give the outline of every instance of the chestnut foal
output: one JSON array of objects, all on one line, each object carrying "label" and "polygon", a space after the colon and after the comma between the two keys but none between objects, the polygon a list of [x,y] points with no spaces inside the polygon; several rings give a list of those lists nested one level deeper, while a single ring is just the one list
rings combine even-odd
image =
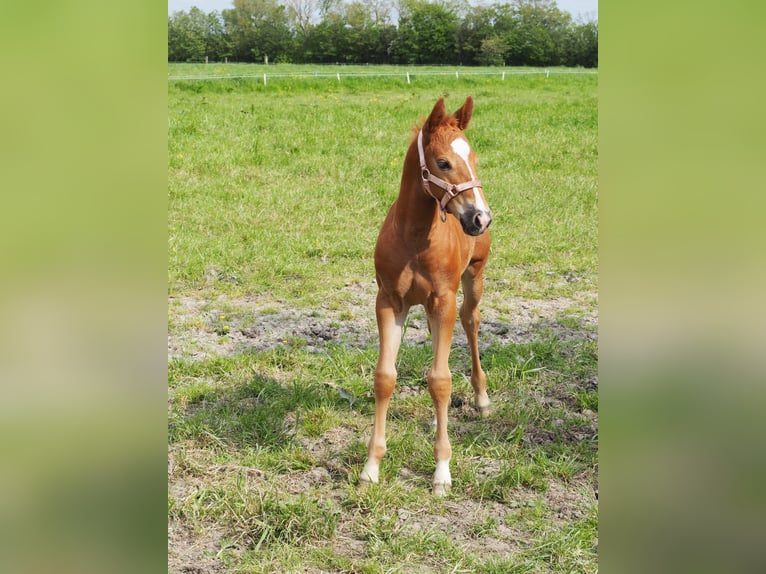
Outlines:
[{"label": "chestnut foal", "polygon": [[374,375],[375,413],[373,432],[368,448],[368,459],[360,476],[361,483],[378,483],[379,465],[386,450],[385,426],[387,410],[397,376],[395,363],[408,310],[415,305],[423,305],[426,311],[434,355],[433,363],[427,375],[427,383],[436,411],[436,437],[434,447],[436,467],[433,479],[433,493],[438,496],[444,496],[452,484],[449,466],[451,451],[447,427],[452,381],[448,361],[457,310],[456,294],[462,282],[464,298],[460,311],[461,323],[466,333],[472,357],[471,379],[475,406],[483,416],[487,414],[490,403],[486,390],[486,376],[481,367],[477,340],[480,318],[478,306],[483,290],[482,272],[489,253],[490,238],[487,232],[492,217],[477,176],[475,155],[463,133],[470,121],[474,102],[469,96],[463,105],[451,115],[446,112],[443,98],[439,99],[409,147],[405,159],[398,198],[391,207],[379,234],[375,252],[376,280],[379,288],[376,303],[376,313],[379,335],[379,356]]}]

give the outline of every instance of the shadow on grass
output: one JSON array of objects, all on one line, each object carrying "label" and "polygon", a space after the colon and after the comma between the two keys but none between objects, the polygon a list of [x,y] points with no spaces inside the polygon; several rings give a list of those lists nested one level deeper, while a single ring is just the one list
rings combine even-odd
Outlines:
[{"label": "shadow on grass", "polygon": [[[179,389],[174,400],[175,406],[170,416],[169,427],[169,438],[171,442],[192,439],[238,447],[283,447],[294,443],[297,418],[300,412],[337,402],[328,390],[320,385],[292,383],[284,384],[263,375],[253,374],[245,380],[225,385],[209,384],[197,392]],[[236,357],[229,360],[233,364],[242,362]]]}]

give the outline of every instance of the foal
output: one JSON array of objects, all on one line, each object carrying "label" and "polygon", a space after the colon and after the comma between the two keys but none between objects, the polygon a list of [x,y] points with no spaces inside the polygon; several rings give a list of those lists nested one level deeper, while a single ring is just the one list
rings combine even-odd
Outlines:
[{"label": "foal", "polygon": [[448,361],[457,310],[456,294],[462,281],[464,297],[459,314],[470,348],[472,358],[471,383],[474,390],[474,405],[483,416],[487,414],[490,402],[486,392],[486,376],[480,365],[477,339],[480,317],[478,306],[482,293],[482,273],[489,253],[490,237],[486,231],[493,219],[476,174],[475,155],[463,133],[470,121],[474,102],[469,96],[463,105],[451,115],[446,112],[443,98],[439,99],[407,151],[397,200],[392,205],[379,234],[375,252],[376,280],[379,288],[376,303],[376,313],[379,335],[379,356],[374,375],[375,414],[373,434],[368,446],[368,459],[360,476],[363,483],[379,481],[379,464],[386,450],[385,428],[387,411],[397,375],[395,363],[408,310],[415,305],[423,305],[426,311],[434,355],[432,366],[427,375],[428,389],[435,407],[436,419],[434,494],[443,497],[451,486],[450,462],[451,448],[447,432],[447,424],[452,382]]}]

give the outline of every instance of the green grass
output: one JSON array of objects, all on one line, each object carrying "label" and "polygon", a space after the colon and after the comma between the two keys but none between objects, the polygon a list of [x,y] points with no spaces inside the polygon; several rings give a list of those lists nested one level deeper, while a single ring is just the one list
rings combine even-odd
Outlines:
[{"label": "green grass", "polygon": [[[409,86],[401,77],[310,78],[234,79],[169,83],[169,333],[179,346],[168,365],[169,519],[175,535],[168,545],[176,567],[214,567],[233,572],[597,572],[597,506],[593,486],[597,464],[597,343],[594,323],[597,279],[597,75],[468,76],[428,76],[418,67]],[[372,253],[379,226],[398,190],[402,159],[414,124],[426,115],[441,94],[453,110],[470,94],[477,103],[468,136],[479,157],[479,173],[495,217],[483,305],[485,318],[510,329],[528,315],[530,322],[511,339],[491,338],[486,324],[480,335],[493,410],[484,420],[471,409],[469,350],[455,343],[450,359],[453,376],[453,405],[450,411],[453,489],[445,500],[430,495],[433,466],[433,410],[423,377],[432,360],[421,311],[414,310],[397,363],[399,378],[389,413],[388,452],[381,466],[381,484],[358,488],[373,416],[372,375],[377,355],[373,317],[374,279]],[[263,65],[169,65],[169,74],[263,74]],[[320,345],[295,317],[331,332]],[[269,66],[269,73],[304,73],[314,66]],[[263,329],[258,345],[244,333]],[[374,70],[343,67],[341,72]]]},{"label": "green grass", "polygon": [[[367,281],[371,276],[371,257],[379,225],[398,191],[403,156],[415,121],[427,115],[439,95],[446,95],[448,106],[456,109],[469,94],[477,103],[468,135],[478,155],[480,176],[494,214],[492,263],[487,269],[488,279],[510,281],[509,287],[547,297],[593,289],[596,281],[596,172],[597,142],[596,75],[514,76],[503,81],[483,76],[457,81],[429,77],[429,85],[397,85],[392,79],[358,79],[360,86],[340,82],[288,81],[265,86],[252,79],[169,83],[169,161],[170,293],[271,294],[297,305],[333,304],[332,293],[345,283]],[[577,281],[560,280],[568,274]]]}]

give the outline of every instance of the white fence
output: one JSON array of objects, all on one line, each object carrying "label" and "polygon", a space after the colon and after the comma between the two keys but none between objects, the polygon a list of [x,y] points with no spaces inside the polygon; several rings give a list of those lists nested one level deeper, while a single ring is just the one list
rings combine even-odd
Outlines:
[{"label": "white fence", "polygon": [[174,76],[168,76],[168,81],[203,80],[236,79],[248,78],[262,80],[265,86],[270,79],[288,78],[292,79],[307,78],[331,78],[341,82],[343,77],[399,77],[403,79],[409,84],[415,76],[454,76],[457,80],[461,77],[488,76],[495,76],[505,80],[506,76],[517,75],[544,75],[548,77],[553,74],[563,75],[572,74],[598,75],[598,70],[583,69],[579,68],[567,69],[493,70],[472,70],[468,67],[449,71],[411,71],[407,70],[392,72],[337,72],[333,73],[319,72],[245,74],[194,75]]}]

